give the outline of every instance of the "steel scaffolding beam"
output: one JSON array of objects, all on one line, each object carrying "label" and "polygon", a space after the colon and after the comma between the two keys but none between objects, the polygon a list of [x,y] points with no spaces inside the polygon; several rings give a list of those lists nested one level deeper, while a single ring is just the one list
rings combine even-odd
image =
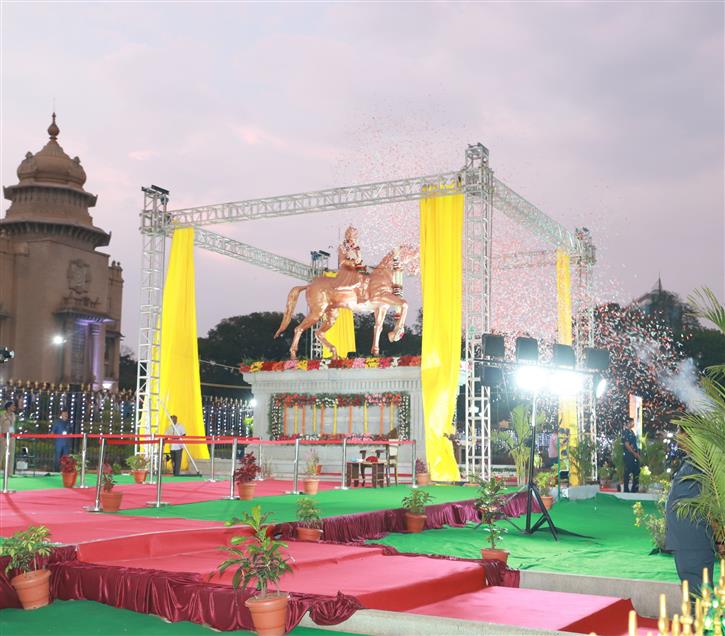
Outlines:
[{"label": "steel scaffolding beam", "polygon": [[491,311],[490,303],[491,287],[491,237],[493,181],[493,173],[489,165],[489,152],[482,144],[468,146],[464,171],[465,194],[464,199],[463,275],[463,310],[464,356],[466,372],[465,395],[465,428],[464,432],[465,470],[467,478],[478,475],[488,478],[491,473],[491,431],[490,388],[482,385],[476,378],[475,359],[481,357],[480,347],[483,334],[489,331]]},{"label": "steel scaffolding beam", "polygon": [[276,272],[281,273],[300,280],[309,281],[316,275],[312,265],[286,258],[236,240],[228,238],[213,232],[196,227],[195,232],[195,245],[204,249],[227,256]]}]

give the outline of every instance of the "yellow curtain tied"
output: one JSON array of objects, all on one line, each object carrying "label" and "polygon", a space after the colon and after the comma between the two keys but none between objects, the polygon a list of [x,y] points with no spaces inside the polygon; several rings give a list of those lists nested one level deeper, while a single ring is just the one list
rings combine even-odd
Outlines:
[{"label": "yellow curtain tied", "polygon": [[[556,253],[557,296],[558,314],[558,340],[560,344],[572,345],[572,314],[571,291],[570,258],[566,252],[560,249]],[[569,452],[570,447],[576,447],[578,434],[576,399],[568,398],[559,398],[559,414],[562,427],[569,430],[569,439],[568,444],[569,448],[565,448],[563,441],[560,450]],[[570,480],[573,485],[578,485],[579,477],[570,462]]]},{"label": "yellow curtain tied", "polygon": [[456,403],[461,352],[462,266],[462,242],[464,202],[463,194],[422,199],[420,203],[420,253],[424,324],[423,328],[421,373],[425,424],[426,457],[431,478],[436,481],[457,481],[460,477],[451,442],[444,435],[453,432],[453,417]]},{"label": "yellow curtain tied", "polygon": [[[335,323],[332,327],[326,334],[327,339],[337,350],[338,356],[342,358],[346,358],[349,352],[356,352],[356,345],[353,312],[344,308],[339,310],[338,317]],[[332,352],[325,347],[323,347],[323,358],[332,358]],[[324,275],[328,277],[336,277],[336,272],[326,272]]]},{"label": "yellow curtain tied", "polygon": [[[162,347],[161,361],[159,421],[161,433],[165,432],[169,424],[168,415],[176,415],[189,436],[201,436],[205,434],[202,408],[197,337],[194,261],[193,255],[194,243],[194,228],[183,228],[174,230],[163,296],[161,339]],[[186,447],[194,458],[207,459],[209,455],[206,444],[188,444]],[[187,455],[183,453],[182,468],[187,466]]]}]

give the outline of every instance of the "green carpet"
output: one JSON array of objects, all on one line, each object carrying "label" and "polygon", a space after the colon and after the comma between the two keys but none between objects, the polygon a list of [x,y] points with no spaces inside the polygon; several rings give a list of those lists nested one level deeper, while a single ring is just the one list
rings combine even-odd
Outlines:
[{"label": "green carpet", "polygon": [[[131,633],[135,636],[208,636],[221,632],[189,622],[168,623],[157,616],[141,614],[124,609],[120,609],[89,601],[56,601],[47,607],[31,611],[16,609],[5,609],[0,612],[0,634],[22,634],[26,636],[38,636],[62,634],[73,634],[73,636],[113,636]],[[297,627],[290,634],[297,636],[327,635],[352,636],[348,633]],[[242,634],[253,634],[241,630],[227,633]]]},{"label": "green carpet", "polygon": [[[151,508],[142,508],[122,510],[119,514],[135,516],[187,518],[200,520],[225,521],[237,516],[257,505],[261,505],[263,512],[271,513],[270,520],[277,523],[296,520],[297,495],[282,495],[279,496],[258,497],[250,501],[236,501],[218,500],[188,504],[174,505],[159,509]],[[392,486],[385,488],[352,489],[345,491],[333,490],[321,491],[314,497],[323,517],[335,516],[386,509],[399,508],[403,497],[411,490],[408,486]],[[424,488],[434,496],[431,504],[443,503],[475,498],[475,489],[459,486],[431,486]]]},{"label": "green carpet", "polygon": [[[38,490],[42,489],[63,488],[62,479],[60,474],[52,474],[39,476],[15,475],[10,478],[9,488],[18,491]],[[196,476],[181,476],[177,477],[164,475],[163,482],[174,481],[197,481],[204,478]],[[130,484],[134,483],[133,475],[128,474],[122,474],[113,476],[118,484]],[[96,473],[90,473],[86,475],[86,486],[95,486],[96,482]],[[80,479],[77,479],[76,485],[80,485]]]},{"label": "green carpet", "polygon": [[[593,499],[581,501],[563,501],[552,507],[551,516],[557,528],[593,538],[582,538],[561,533],[559,542],[555,541],[546,526],[532,535],[521,534],[504,521],[497,524],[508,530],[498,546],[510,552],[509,563],[512,568],[612,577],[678,582],[673,556],[660,554],[650,555],[653,546],[648,530],[633,525],[632,502],[626,502],[607,495],[599,495]],[[462,528],[447,528],[426,531],[419,534],[391,534],[376,542],[393,546],[401,551],[478,558],[488,536],[483,528],[475,529],[475,523]],[[651,512],[655,506],[650,502],[643,502],[647,512]],[[525,524],[525,516],[514,522],[522,528]]]}]

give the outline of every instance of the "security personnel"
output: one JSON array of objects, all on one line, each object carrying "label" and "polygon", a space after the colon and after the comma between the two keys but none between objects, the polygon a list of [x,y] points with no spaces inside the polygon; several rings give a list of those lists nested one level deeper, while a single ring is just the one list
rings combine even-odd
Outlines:
[{"label": "security personnel", "polygon": [[[624,464],[623,487],[624,492],[638,493],[640,469],[640,453],[634,431],[635,419],[629,416],[627,424],[623,434],[623,454]],[[631,491],[629,487],[630,474],[632,478],[632,484]]]}]

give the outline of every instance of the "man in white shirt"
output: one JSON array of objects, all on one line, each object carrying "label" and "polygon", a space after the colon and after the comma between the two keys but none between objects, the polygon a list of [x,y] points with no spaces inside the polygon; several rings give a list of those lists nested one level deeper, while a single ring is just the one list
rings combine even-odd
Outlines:
[{"label": "man in white shirt", "polygon": [[[181,466],[183,444],[179,443],[172,443],[169,445],[174,475],[179,477]],[[176,415],[172,415],[170,424],[165,431],[165,436],[175,436],[177,437],[186,435],[186,431],[183,425],[178,423]]]}]

